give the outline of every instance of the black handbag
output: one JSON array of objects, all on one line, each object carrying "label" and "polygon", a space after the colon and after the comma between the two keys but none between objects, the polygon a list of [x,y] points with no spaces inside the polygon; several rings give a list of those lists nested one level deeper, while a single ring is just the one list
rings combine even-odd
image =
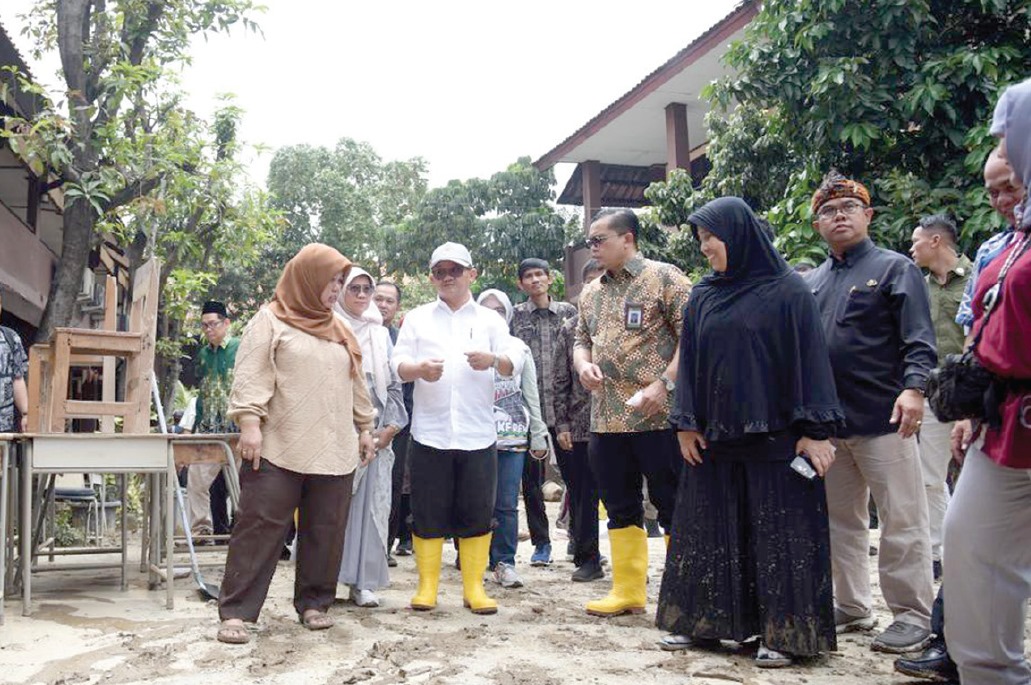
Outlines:
[{"label": "black handbag", "polygon": [[940,422],[951,422],[963,419],[983,419],[985,415],[985,398],[994,381],[995,377],[978,362],[971,349],[961,354],[949,354],[942,365],[931,372],[927,385],[927,397],[930,408]]},{"label": "black handbag", "polygon": [[1031,243],[1026,233],[1019,247],[1013,250],[1000,272],[997,282],[985,295],[985,312],[970,348],[962,354],[951,354],[946,357],[944,363],[930,373],[926,389],[928,404],[940,422],[949,422],[965,419],[983,419],[992,414],[992,407],[997,401],[992,390],[999,379],[981,365],[974,354],[987,323],[1001,296],[1004,279],[1013,263],[1023,255]]}]

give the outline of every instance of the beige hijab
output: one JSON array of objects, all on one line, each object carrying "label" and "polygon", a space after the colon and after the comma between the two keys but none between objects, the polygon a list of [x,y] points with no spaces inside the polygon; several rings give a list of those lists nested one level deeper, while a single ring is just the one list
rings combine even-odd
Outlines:
[{"label": "beige hijab", "polygon": [[268,306],[271,312],[284,323],[319,338],[344,345],[350,355],[353,377],[358,378],[362,367],[362,356],[359,343],[348,326],[320,301],[320,297],[327,284],[338,274],[343,273],[346,277],[351,267],[351,262],[334,248],[323,244],[313,243],[304,247],[287,263],[277,284],[274,296]]}]

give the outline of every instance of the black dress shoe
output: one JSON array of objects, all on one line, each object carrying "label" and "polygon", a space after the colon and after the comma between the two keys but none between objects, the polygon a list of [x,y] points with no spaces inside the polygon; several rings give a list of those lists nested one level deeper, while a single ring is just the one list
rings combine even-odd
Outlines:
[{"label": "black dress shoe", "polygon": [[604,572],[601,567],[600,563],[598,559],[593,559],[583,563],[574,572],[571,577],[572,582],[588,582],[604,578]]},{"label": "black dress shoe", "polygon": [[392,568],[397,567],[398,563],[392,554],[387,553],[387,565]]},{"label": "black dress shoe", "polygon": [[949,656],[944,642],[936,639],[920,656],[913,658],[900,658],[895,660],[894,665],[895,670],[906,675],[936,682],[959,684],[959,678],[956,665]]}]

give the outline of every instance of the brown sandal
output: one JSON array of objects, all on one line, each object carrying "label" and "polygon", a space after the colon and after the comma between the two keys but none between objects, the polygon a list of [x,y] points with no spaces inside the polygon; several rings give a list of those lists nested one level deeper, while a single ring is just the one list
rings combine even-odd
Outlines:
[{"label": "brown sandal", "polygon": [[232,624],[227,622],[223,622],[216,635],[216,639],[220,642],[228,644],[245,644],[249,643],[251,636],[245,624]]},{"label": "brown sandal", "polygon": [[299,622],[308,629],[313,631],[318,630],[324,630],[335,626],[335,620],[325,612],[313,611],[310,613],[299,615]]}]

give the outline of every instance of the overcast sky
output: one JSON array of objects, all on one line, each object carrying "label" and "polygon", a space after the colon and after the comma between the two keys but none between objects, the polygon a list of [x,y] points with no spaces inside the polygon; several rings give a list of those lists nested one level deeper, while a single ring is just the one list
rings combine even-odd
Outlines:
[{"label": "overcast sky", "polygon": [[[246,113],[241,134],[246,141],[273,147],[301,143],[330,145],[345,136],[369,142],[384,159],[426,158],[432,187],[454,178],[486,177],[525,154],[535,159],[551,149],[733,9],[737,0],[678,1],[524,0],[516,2],[441,0],[428,1],[263,0],[269,10],[258,19],[264,35],[245,34],[241,28],[228,36],[194,41],[194,65],[182,74],[194,111],[209,117],[219,93],[233,93]],[[1,0],[0,19],[40,79],[52,85],[56,59],[42,64],[33,63],[18,18],[35,0]],[[256,181],[264,183],[269,154],[250,164]]]}]

